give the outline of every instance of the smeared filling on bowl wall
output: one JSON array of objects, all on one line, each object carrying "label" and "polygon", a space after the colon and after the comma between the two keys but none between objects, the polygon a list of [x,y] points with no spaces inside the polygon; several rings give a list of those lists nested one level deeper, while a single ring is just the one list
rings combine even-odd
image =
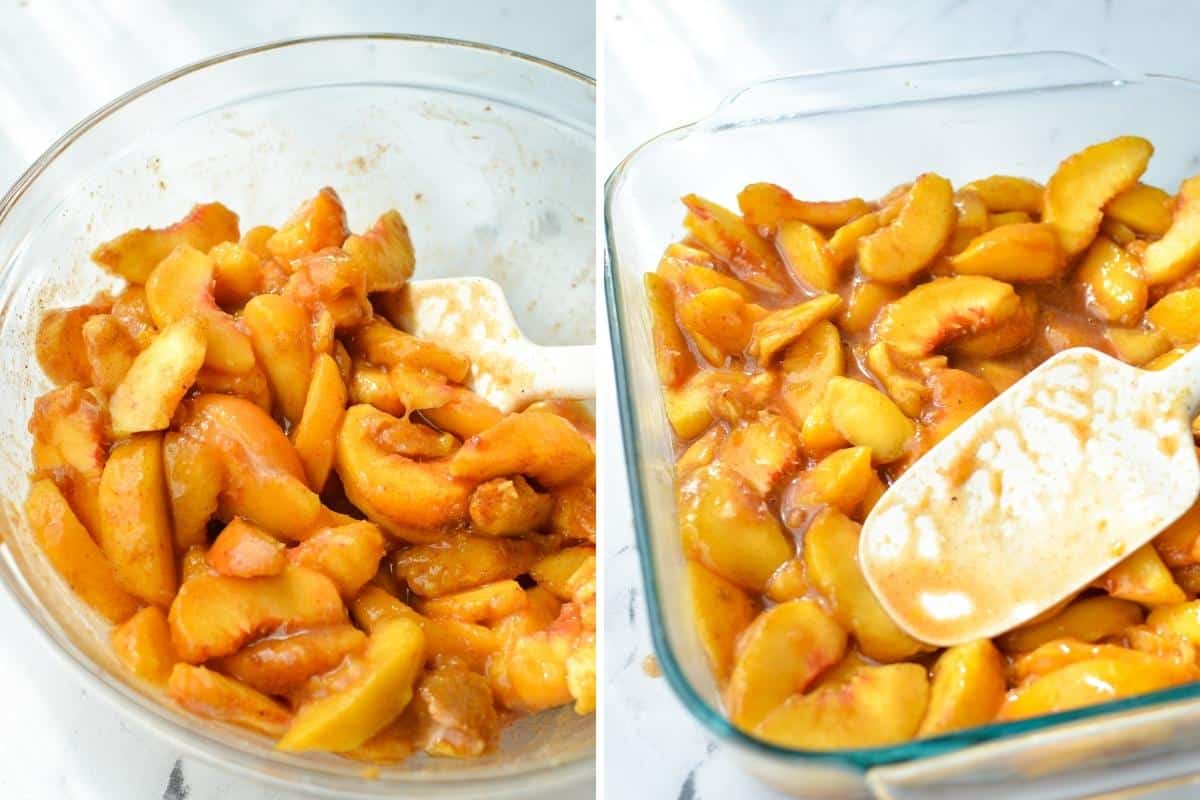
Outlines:
[{"label": "smeared filling on bowl wall", "polygon": [[1086,148],[1064,161],[1044,185],[1022,177],[992,175],[956,188],[940,175],[926,173],[877,200],[802,201],[774,183],[749,184],[737,197],[740,214],[695,195],[685,196],[687,237],[669,247],[645,285],[666,412],[676,438],[679,517],[696,625],[733,724],[768,741],[797,748],[830,749],[888,745],[999,721],[1053,713],[1200,679],[1195,653],[1200,635],[1200,506],[1060,606],[1003,636],[938,650],[907,635],[888,615],[868,587],[857,561],[860,524],[891,481],[986,403],[1052,354],[1074,346],[1090,346],[1148,370],[1164,369],[1200,339],[1200,176],[1183,181],[1176,194],[1139,182],[1154,149],[1144,138],[1124,136]]},{"label": "smeared filling on bowl wall", "polygon": [[585,407],[544,401],[507,416],[466,388],[470,359],[409,335],[394,324],[414,263],[412,243],[400,213],[388,210],[362,235],[350,234],[338,194],[326,187],[280,226],[239,230],[238,216],[218,203],[200,205],[170,228],[132,230],[96,248],[92,260],[128,283],[118,294],[102,293],[85,306],[48,311],[40,321],[36,357],[57,388],[38,398],[31,421],[34,470],[25,512],[43,552],[79,598],[114,625],[110,640],[117,658],[137,680],[164,686],[173,702],[196,715],[241,725],[271,736],[284,751],[325,750],[376,762],[397,762],[415,752],[470,758],[495,750],[502,728],[517,717],[571,703],[581,715],[593,711],[595,672],[595,532],[594,427]]}]

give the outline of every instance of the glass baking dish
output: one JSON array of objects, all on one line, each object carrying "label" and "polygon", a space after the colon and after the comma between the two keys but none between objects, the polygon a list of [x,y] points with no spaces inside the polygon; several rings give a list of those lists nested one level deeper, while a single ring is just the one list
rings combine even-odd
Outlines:
[{"label": "glass baking dish", "polygon": [[1023,798],[1068,798],[1179,781],[1198,770],[1195,752],[1200,743],[1200,683],[1046,717],[984,727],[892,747],[833,752],[800,751],[773,746],[733,728],[721,713],[717,691],[689,614],[676,516],[670,431],[661,398],[642,287],[642,274],[655,268],[663,249],[682,234],[680,196],[691,191],[729,205],[744,184],[767,179],[812,199],[878,195],[924,171],[937,171],[957,184],[995,173],[1049,176],[1062,158],[1089,144],[1121,134],[1145,135],[1158,148],[1145,179],[1170,189],[1200,169],[1200,84],[1172,77],[1126,74],[1096,59],[1071,53],[1033,53],[910,64],[782,78],[755,85],[729,96],[710,117],[655,138],[631,153],[607,180],[605,202],[607,257],[605,284],[628,476],[653,640],[666,680],[693,716],[753,774],[780,789],[810,797],[876,796],[890,798],[946,797],[1009,798],[1018,783]]},{"label": "glass baking dish", "polygon": [[[77,125],[36,161],[0,202],[0,422],[6,435],[0,443],[0,581],[94,694],[187,754],[305,794],[342,797],[532,798],[590,791],[594,774],[594,719],[565,708],[527,717],[506,730],[498,753],[472,760],[421,757],[381,769],[326,754],[279,753],[265,737],[186,714],[165,703],[163,693],[134,682],[110,653],[107,624],[76,600],[33,541],[20,506],[27,492],[31,437],[26,428],[34,398],[51,387],[33,356],[37,322],[44,308],[82,302],[115,282],[88,262],[94,245],[132,227],[168,224],[198,202],[221,200],[239,213],[245,226],[285,219],[298,203],[326,184],[339,190],[355,231],[392,206],[404,213],[414,242],[419,278],[484,275],[501,283],[524,332],[542,344],[591,344],[595,338],[595,85],[589,78],[532,57],[469,42],[391,35],[324,37],[263,45],[187,67],[137,88]],[[9,642],[12,658],[27,643]]]}]

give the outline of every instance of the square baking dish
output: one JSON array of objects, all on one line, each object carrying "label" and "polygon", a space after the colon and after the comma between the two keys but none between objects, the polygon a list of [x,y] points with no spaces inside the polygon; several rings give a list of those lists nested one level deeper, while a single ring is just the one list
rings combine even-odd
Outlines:
[{"label": "square baking dish", "polygon": [[762,180],[774,181],[810,199],[879,195],[929,169],[959,184],[995,173],[1047,176],[1067,154],[1122,133],[1145,136],[1157,147],[1145,180],[1170,189],[1200,169],[1200,84],[1164,75],[1129,75],[1086,55],[1044,52],[920,63],[773,79],[729,96],[710,117],[652,139],[629,155],[607,180],[605,202],[607,249],[605,285],[629,484],[653,640],[664,676],[690,713],[755,776],[782,790],[807,797],[1010,798],[1018,785],[1022,798],[1069,798],[1183,782],[1198,769],[1195,753],[1200,745],[1200,683],[1048,716],[982,727],[891,747],[828,752],[802,751],[770,745],[733,727],[720,710],[719,696],[690,616],[676,514],[672,444],[655,365],[641,275],[654,269],[665,247],[680,236],[684,210],[678,199],[690,191],[729,205],[743,185]]}]

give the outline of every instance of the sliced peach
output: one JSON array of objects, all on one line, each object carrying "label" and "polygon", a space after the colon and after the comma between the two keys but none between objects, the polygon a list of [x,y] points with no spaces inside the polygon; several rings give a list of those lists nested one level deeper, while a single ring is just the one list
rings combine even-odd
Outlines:
[{"label": "sliced peach", "polygon": [[854,671],[845,683],[824,688],[807,695],[795,694],[764,719],[754,730],[755,734],[771,742],[788,747],[821,750],[886,746],[908,741],[917,734],[929,700],[930,690],[925,668],[917,664],[906,663],[886,666],[863,666]]},{"label": "sliced peach", "polygon": [[[1022,719],[1110,701],[1196,680],[1197,672],[1194,666],[1189,668],[1131,650],[1129,656],[1120,659],[1098,658],[1077,662],[1035,680],[1010,694],[998,714],[1000,720]],[[1140,663],[1134,663],[1134,655],[1141,655]]]},{"label": "sliced peach", "polygon": [[731,430],[726,438],[717,457],[720,461],[739,474],[751,488],[763,496],[767,496],[786,474],[798,464],[801,455],[798,430],[782,415],[765,413],[758,418],[741,424]]},{"label": "sliced peach", "polygon": [[437,597],[480,586],[494,581],[514,578],[526,572],[538,561],[541,554],[535,542],[524,540],[474,537],[459,534],[428,544],[414,546],[397,552],[393,557],[393,573],[406,581],[413,592],[426,597]]},{"label": "sliced peach", "polygon": [[1088,249],[1076,273],[1076,281],[1083,286],[1088,307],[1092,314],[1103,321],[1129,326],[1137,323],[1145,310],[1148,294],[1148,287],[1142,275],[1142,268],[1132,256],[1105,236],[1098,236]]},{"label": "sliced peach", "polygon": [[878,661],[891,662],[909,658],[926,647],[900,629],[879,603],[866,582],[858,562],[859,526],[836,509],[826,509],[817,516],[804,535],[803,552],[808,579],[831,604],[835,618],[852,632],[864,654]]},{"label": "sliced peach", "polygon": [[1095,581],[1096,585],[1108,592],[1111,596],[1131,600],[1144,605],[1153,606],[1184,602],[1187,598],[1184,592],[1177,584],[1153,546],[1148,544],[1139,548]]},{"label": "sliced peach", "polygon": [[197,544],[188,547],[179,561],[180,584],[198,576],[216,574],[207,561],[207,544]]},{"label": "sliced peach", "polygon": [[306,255],[316,253],[327,248],[341,247],[348,236],[345,211],[337,194],[331,187],[324,187],[312,198],[304,202],[283,225],[266,240],[265,246],[272,256],[285,264]]},{"label": "sliced peach", "polygon": [[577,546],[562,549],[539,560],[530,568],[530,574],[537,582],[539,586],[544,588],[564,602],[572,598],[577,587],[574,580],[583,566],[590,561],[594,566],[596,555],[595,548],[590,546]]},{"label": "sliced peach", "polygon": [[35,538],[51,563],[75,593],[86,603],[111,622],[118,623],[127,619],[138,609],[139,601],[119,585],[113,566],[82,525],[53,481],[41,478],[33,483],[25,507],[26,516]]},{"label": "sliced peach", "polygon": [[1035,292],[1025,288],[1019,293],[1020,305],[1017,311],[1004,322],[972,334],[959,336],[950,343],[950,349],[957,355],[973,358],[989,359],[1008,354],[1021,349],[1029,343],[1036,334],[1040,318],[1040,306]]},{"label": "sliced peach", "polygon": [[347,331],[356,329],[371,319],[374,313],[367,292],[365,273],[358,262],[341,249],[330,248],[302,257],[292,264],[293,271],[288,279],[284,293],[294,298],[315,318],[327,312],[337,331]]},{"label": "sliced peach", "polygon": [[149,309],[144,286],[134,284],[126,287],[113,302],[110,313],[122,324],[137,343],[140,349],[146,348],[157,334],[157,328]]},{"label": "sliced peach", "polygon": [[467,623],[495,622],[523,608],[527,602],[525,592],[515,580],[509,579],[485,584],[476,588],[421,601],[418,606],[419,611],[426,616],[435,619],[456,619]]},{"label": "sliced peach", "polygon": [[521,476],[510,478],[497,478],[480,484],[471,494],[468,509],[473,529],[477,532],[490,536],[518,536],[544,528],[549,522],[555,507],[555,497],[539,493]]},{"label": "sliced peach", "polygon": [[140,351],[136,342],[117,318],[109,314],[100,314],[90,317],[82,328],[84,350],[91,373],[91,383],[107,394],[112,394],[119,385]]},{"label": "sliced peach", "polygon": [[836,201],[805,201],[797,199],[783,187],[769,183],[754,183],[746,186],[738,195],[738,203],[746,222],[751,225],[773,227],[789,221],[796,221],[820,228],[837,228],[871,211],[871,204],[859,197]]},{"label": "sliced peach", "polygon": [[675,467],[676,478],[681,480],[696,470],[711,463],[728,433],[720,426],[711,428],[700,437],[693,441],[676,460]]},{"label": "sliced peach", "polygon": [[1026,178],[1003,175],[994,175],[989,177],[970,182],[962,187],[963,191],[973,192],[983,200],[989,212],[995,213],[1012,212],[1023,212],[1033,215],[1041,215],[1044,195],[1044,187],[1036,182]]},{"label": "sliced peach", "polygon": [[174,666],[168,681],[167,689],[172,699],[188,711],[201,717],[231,723],[275,737],[283,733],[291,720],[291,714],[282,704],[239,682],[204,667],[180,663]]},{"label": "sliced peach", "polygon": [[750,224],[729,210],[690,193],[681,199],[689,211],[683,223],[692,236],[707,250],[727,264],[738,278],[763,291],[774,294],[786,293],[788,285],[786,270],[772,245],[758,234]]},{"label": "sliced peach", "polygon": [[998,638],[997,643],[1004,651],[1012,653],[1030,652],[1044,643],[1057,639],[1071,638],[1086,642],[1094,642],[1109,636],[1119,635],[1124,629],[1142,622],[1144,613],[1136,603],[1108,596],[1099,596],[1076,601],[1057,614],[1046,619],[1029,623]]},{"label": "sliced peach", "polygon": [[843,377],[833,377],[828,381],[823,399],[830,411],[830,419],[834,428],[852,445],[869,447],[876,463],[887,463],[900,457],[916,430],[913,423],[890,398],[867,383]]},{"label": "sliced peach", "polygon": [[781,377],[780,394],[784,411],[795,425],[803,425],[809,414],[821,398],[830,379],[844,373],[844,358],[841,340],[836,327],[830,321],[820,321],[811,327],[784,350],[779,366]]},{"label": "sliced peach", "polygon": [[835,315],[843,303],[839,295],[833,294],[824,294],[794,306],[772,312],[754,324],[747,351],[763,365],[768,363],[779,353],[797,340],[814,325]]},{"label": "sliced peach", "polygon": [[997,393],[988,382],[962,370],[944,368],[931,371],[928,380],[931,397],[930,403],[922,420],[924,426],[923,443],[930,446],[944,439],[971,416],[994,399]]},{"label": "sliced peach", "polygon": [[1006,688],[1005,663],[1000,653],[989,640],[983,639],[948,648],[938,659],[933,668],[929,704],[917,735],[932,736],[986,724],[992,721],[1004,700]]},{"label": "sliced peach", "polygon": [[1153,545],[1164,562],[1171,567],[1177,567],[1200,563],[1200,501],[1198,501],[1153,540]]},{"label": "sliced peach", "polygon": [[[748,301],[754,300],[756,295],[755,290],[745,283],[731,276],[718,271],[714,266],[704,266],[697,264],[685,264],[675,274],[669,270],[662,273],[663,278],[676,287],[676,291],[680,297],[691,295],[713,288],[722,288],[735,292]],[[667,278],[668,273],[674,277]]]},{"label": "sliced peach", "polygon": [[831,409],[823,394],[821,399],[808,414],[801,429],[801,442],[807,454],[819,457],[850,444],[842,433],[833,425]]},{"label": "sliced peach", "polygon": [[118,583],[130,593],[150,604],[166,607],[170,605],[178,584],[176,572],[173,535],[164,472],[161,433],[137,434],[116,446],[106,462],[99,489],[100,511],[99,544],[115,570]]},{"label": "sliced peach", "polygon": [[1175,291],[1166,295],[1152,306],[1144,316],[1154,327],[1163,332],[1174,346],[1187,347],[1200,341],[1200,287]]},{"label": "sliced peach", "polygon": [[859,241],[864,237],[873,233],[882,225],[887,223],[883,220],[883,213],[878,211],[866,214],[840,227],[832,234],[827,243],[826,250],[833,265],[839,270],[854,259],[857,253]]},{"label": "sliced peach", "polygon": [[210,249],[208,253],[213,262],[214,268],[213,274],[214,280],[213,294],[217,304],[226,309],[241,308],[250,299],[264,290],[263,267],[259,256],[239,243],[223,242]]},{"label": "sliced peach", "polygon": [[399,405],[409,412],[418,411],[437,427],[465,439],[486,431],[498,423],[504,415],[481,397],[463,387],[446,383],[441,375],[430,370],[417,370],[397,363],[388,370],[388,381]]},{"label": "sliced peach", "polygon": [[303,413],[313,366],[313,352],[309,331],[310,319],[298,303],[286,296],[263,294],[252,298],[243,309],[242,318],[248,328],[255,355],[264,368],[274,397],[282,413],[293,425],[298,424]]},{"label": "sliced peach", "polygon": [[718,462],[695,473],[682,487],[680,505],[680,529],[686,553],[721,576],[752,591],[761,592],[774,572],[792,556],[792,546],[766,502],[746,485],[735,473]]},{"label": "sliced peach", "polygon": [[134,283],[145,283],[159,262],[179,245],[186,245],[205,252],[221,242],[239,240],[238,216],[218,202],[194,206],[187,216],[170,226],[160,229],[143,228],[131,230],[95,249],[91,255],[93,261],[107,270]]},{"label": "sliced peach", "polygon": [[279,575],[288,563],[283,543],[256,526],[240,518],[235,518],[221,532],[207,551],[206,558],[211,568],[218,574],[230,577],[250,578]]},{"label": "sliced peach", "polygon": [[843,331],[849,334],[863,333],[869,330],[881,311],[886,305],[899,299],[904,293],[903,288],[895,285],[868,280],[858,279],[851,285],[848,297],[837,319],[837,325]]},{"label": "sliced peach", "polygon": [[201,368],[196,376],[194,386],[199,393],[226,394],[245,399],[253,403],[268,413],[272,412],[274,400],[265,370],[256,364],[249,372],[238,374],[227,373],[206,366]]},{"label": "sliced peach", "polygon": [[695,361],[679,328],[675,315],[675,303],[674,294],[669,283],[657,273],[646,273],[643,278],[651,320],[651,330],[660,381],[664,386],[671,387],[678,385],[695,370]]},{"label": "sliced peach", "polygon": [[1139,328],[1110,328],[1105,334],[1116,356],[1126,363],[1136,366],[1144,366],[1171,350],[1171,343],[1163,332],[1156,330],[1146,330]]},{"label": "sliced peach", "polygon": [[356,624],[371,633],[388,619],[399,616],[412,620],[421,626],[426,636],[427,661],[432,662],[448,658],[462,658],[475,672],[484,672],[490,659],[501,647],[502,639],[495,631],[480,625],[449,619],[436,620],[422,616],[399,600],[377,587],[368,585],[355,597],[351,607]]},{"label": "sliced peach", "polygon": [[531,713],[566,704],[573,699],[571,684],[568,679],[572,656],[582,642],[583,633],[577,610],[572,604],[566,604],[553,624],[547,629],[506,639],[503,648],[488,662],[487,673],[495,699],[503,706],[516,711]]},{"label": "sliced peach", "polygon": [[714,366],[723,366],[729,356],[740,354],[749,341],[752,328],[762,312],[755,313],[755,307],[749,304],[737,293],[721,287],[717,287],[699,292],[679,305],[678,316],[680,326],[689,336],[705,359]]},{"label": "sliced peach", "polygon": [[206,447],[197,439],[174,432],[164,434],[163,452],[165,472],[172,517],[176,551],[181,553],[196,545],[203,545],[206,541],[208,520],[216,513],[222,480],[220,459],[215,449]]},{"label": "sliced peach", "polygon": [[1196,666],[1197,650],[1195,644],[1188,639],[1168,631],[1161,631],[1144,625],[1131,628],[1126,631],[1125,639],[1129,647],[1140,652],[1147,653],[1181,665]]},{"label": "sliced peach", "polygon": [[828,249],[826,240],[816,228],[799,221],[785,221],[780,224],[776,236],[776,244],[792,276],[806,288],[819,292],[832,292],[836,290],[839,278],[839,267]]},{"label": "sliced peach", "polygon": [[406,412],[403,402],[390,381],[386,370],[371,366],[360,360],[354,359],[351,369],[351,375],[347,387],[349,402],[353,404],[368,404],[391,415],[402,417]]},{"label": "sliced peach", "polygon": [[169,616],[173,644],[183,661],[198,663],[235,652],[248,642],[264,634],[337,624],[346,621],[345,610],[335,584],[324,575],[300,566],[289,566],[278,576],[255,578],[234,578],[218,575],[200,575],[183,583],[170,609]]},{"label": "sliced peach", "polygon": [[887,341],[903,353],[918,356],[928,355],[943,343],[962,335],[972,334],[1003,323],[1019,311],[1022,302],[1011,285],[985,276],[956,276],[936,279],[913,289],[899,300],[885,307],[874,327],[873,333],[875,341]]},{"label": "sliced peach", "polygon": [[[1141,246],[1143,253],[1145,243],[1137,238],[1137,233],[1126,225],[1110,218],[1106,217],[1101,224],[1100,232],[1121,247],[1130,249],[1131,255],[1135,255],[1134,248]],[[1141,245],[1135,245],[1134,242],[1141,242]]]},{"label": "sliced peach", "polygon": [[384,622],[369,635],[365,651],[359,656],[352,657],[344,668],[348,672],[349,686],[304,704],[299,709],[291,726],[276,745],[281,750],[294,752],[314,749],[343,752],[359,746],[397,717],[411,701],[414,685],[425,660],[425,637],[419,625],[408,619],[398,617]]},{"label": "sliced peach", "polygon": [[[945,254],[950,257],[961,253],[974,240],[988,229],[989,220],[987,207],[978,195],[968,190],[960,190],[953,195],[957,216],[955,228],[945,248]],[[935,269],[940,270],[942,266],[938,265]]]},{"label": "sliced peach", "polygon": [[1010,211],[1012,212],[990,213],[988,216],[988,228],[991,229],[1001,227],[1008,225],[1029,223],[1034,221],[1028,212],[1020,211]]},{"label": "sliced peach", "polygon": [[361,651],[366,644],[366,636],[356,628],[346,623],[300,633],[282,638],[269,638],[258,641],[232,654],[212,661],[212,667],[267,695],[283,695],[300,686],[310,678],[338,667],[346,657]]},{"label": "sliced peach", "polygon": [[469,374],[470,360],[464,356],[413,336],[376,318],[356,331],[350,342],[352,351],[357,355],[376,365],[387,367],[401,365],[417,370],[433,370],[455,384],[465,382]]},{"label": "sliced peach", "polygon": [[326,354],[319,354],[315,360],[302,414],[291,432],[292,441],[303,464],[309,485],[315,491],[322,491],[333,465],[336,441],[343,419],[348,398],[346,388],[337,365],[333,358]]},{"label": "sliced peach", "polygon": [[703,433],[715,418],[734,422],[765,408],[773,398],[777,384],[776,376],[770,372],[747,373],[733,369],[705,369],[693,376],[679,389],[665,391],[664,396],[668,420],[680,438],[691,439]]},{"label": "sliced peach", "polygon": [[932,173],[927,173],[919,177],[912,186],[896,219],[890,224],[859,240],[858,245],[859,269],[868,278],[879,281],[896,283],[906,281],[928,265],[949,240],[957,220],[952,187],[948,180]]},{"label": "sliced peach", "polygon": [[929,390],[925,382],[924,371],[919,360],[903,354],[886,342],[881,341],[871,346],[866,352],[866,365],[874,379],[881,385],[888,396],[904,414],[913,418],[917,417],[929,396]]},{"label": "sliced peach", "polygon": [[1150,627],[1162,633],[1168,633],[1181,637],[1195,645],[1200,645],[1200,601],[1193,601],[1163,606],[1152,610],[1146,621]]},{"label": "sliced peach", "polygon": [[106,436],[107,417],[103,404],[94,392],[87,390],[79,383],[70,383],[46,393],[35,400],[33,413],[29,422],[29,429],[33,437],[32,458],[35,469],[48,473],[55,473],[70,469],[85,477],[99,479],[105,462],[109,443]]},{"label": "sliced peach", "polygon": [[805,472],[788,487],[781,503],[781,517],[790,528],[800,528],[804,526],[792,522],[808,517],[823,506],[829,505],[847,515],[853,515],[864,499],[871,484],[871,478],[874,474],[870,448],[861,446],[837,450],[824,458]]},{"label": "sliced peach", "polygon": [[360,267],[366,275],[366,292],[393,291],[402,287],[412,275],[415,265],[413,247],[405,221],[399,212],[393,209],[381,215],[369,230],[360,235],[349,235],[341,246]]},{"label": "sliced peach", "polygon": [[88,304],[70,308],[48,310],[40,317],[35,342],[35,352],[39,365],[52,382],[60,385],[72,382],[91,384],[92,370],[87,355],[83,329],[86,323],[94,316],[109,313],[111,300],[101,297]]},{"label": "sliced peach", "polygon": [[147,349],[138,354],[112,395],[109,406],[113,432],[117,437],[147,431],[165,430],[181,400],[193,383],[205,359],[205,323],[197,317],[186,317],[166,326]]},{"label": "sliced peach", "polygon": [[[337,438],[336,468],[348,497],[373,521],[397,536],[427,538],[438,530],[459,524],[466,519],[470,484],[451,473],[451,465],[443,460],[420,462],[394,451],[388,444],[387,432],[397,426],[409,424],[367,405],[349,407]],[[574,431],[566,422],[554,417],[559,422]]]},{"label": "sliced peach", "polygon": [[954,273],[965,275],[983,275],[1007,281],[1042,281],[1058,276],[1066,265],[1056,230],[1048,224],[1032,223],[1006,225],[987,231],[972,239],[966,249],[949,259],[949,266]]},{"label": "sliced peach", "polygon": [[1147,246],[1141,260],[1147,282],[1153,286],[1168,284],[1183,277],[1195,264],[1200,255],[1200,176],[1195,176],[1182,182],[1175,200],[1170,226],[1159,240]]},{"label": "sliced peach", "polygon": [[165,684],[176,661],[170,637],[170,632],[164,612],[155,605],[143,608],[112,631],[110,638],[110,644],[117,659],[128,669],[139,678],[155,685]]},{"label": "sliced peach", "polygon": [[1120,659],[1128,656],[1132,659],[1141,659],[1139,655],[1130,655],[1133,651],[1129,648],[1111,644],[1091,644],[1069,637],[1048,641],[1029,652],[1013,658],[1008,671],[1010,680],[1016,687],[1022,687],[1035,680],[1072,664],[1099,658]]},{"label": "sliced peach", "polygon": [[740,727],[751,730],[793,694],[802,692],[819,674],[842,658],[846,645],[847,633],[812,600],[800,599],[782,603],[762,613],[739,637],[733,666],[725,693],[725,701],[731,720]]},{"label": "sliced peach", "polygon": [[803,558],[793,557],[773,573],[764,590],[764,595],[769,599],[777,603],[808,596],[811,590],[804,572]]},{"label": "sliced peach", "polygon": [[1060,241],[1068,258],[1082,252],[1094,238],[1102,220],[1104,207],[1114,198],[1134,185],[1145,170],[1153,151],[1152,143],[1140,137],[1123,136],[1085,148],[1063,161],[1046,185],[1043,219],[1058,231]]},{"label": "sliced peach", "polygon": [[1174,206],[1173,197],[1160,188],[1142,183],[1138,183],[1111,199],[1104,209],[1105,215],[1120,223],[1128,226],[1139,233],[1157,237],[1163,236],[1171,226]]},{"label": "sliced peach", "polygon": [[732,672],[736,645],[739,637],[759,614],[760,605],[747,591],[695,562],[689,561],[687,565],[688,584],[693,615],[703,647],[719,684],[723,686]]},{"label": "sliced peach", "polygon": [[450,461],[450,473],[458,478],[479,482],[506,475],[523,474],[536,479],[542,486],[553,488],[578,481],[593,470],[595,457],[592,446],[578,430],[562,417],[544,412],[528,411],[510,415],[481,433],[466,441]]},{"label": "sliced peach", "polygon": [[499,742],[501,719],[494,706],[492,692],[486,678],[469,670],[461,661],[447,661],[422,675],[418,681],[412,702],[404,716],[413,715],[417,741],[425,752],[435,756],[476,757],[494,750]]},{"label": "sliced peach", "polygon": [[287,551],[287,559],[290,563],[308,568],[326,575],[336,584],[343,597],[353,597],[375,574],[384,553],[384,538],[378,527],[370,522],[360,521],[321,530]]}]

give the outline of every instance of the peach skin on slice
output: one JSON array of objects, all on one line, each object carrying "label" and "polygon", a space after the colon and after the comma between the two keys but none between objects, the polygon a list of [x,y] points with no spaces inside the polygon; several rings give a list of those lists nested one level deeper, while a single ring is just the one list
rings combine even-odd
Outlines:
[{"label": "peach skin on slice", "polygon": [[112,428],[115,435],[121,437],[140,432],[166,430],[180,401],[192,385],[204,361],[206,352],[205,337],[206,323],[200,318],[186,317],[168,325],[135,359],[111,397],[109,407]]},{"label": "peach skin on slice", "polygon": [[278,749],[293,752],[319,749],[336,752],[344,752],[359,746],[401,714],[412,698],[414,685],[425,661],[425,637],[420,626],[409,618],[395,617],[381,624],[372,632],[362,655],[352,658],[346,665],[348,686],[301,706],[288,730],[277,744]]},{"label": "peach skin on slice", "polygon": [[170,605],[178,584],[177,580],[173,537],[163,464],[161,432],[137,435],[117,445],[110,454],[100,481],[100,515],[99,544],[113,565],[118,581],[127,591],[148,603],[165,608]]},{"label": "peach skin on slice", "polygon": [[842,658],[847,640],[846,632],[811,599],[798,599],[782,603],[762,613],[740,636],[725,697],[731,719],[741,728],[752,729],[793,694],[803,691],[819,674]]},{"label": "peach skin on slice", "polygon": [[343,248],[365,273],[367,292],[393,291],[402,287],[412,275],[415,265],[413,247],[408,229],[401,214],[394,209],[386,212],[378,218],[372,227],[361,235],[351,235],[344,240]]},{"label": "peach skin on slice", "polygon": [[886,306],[873,327],[873,341],[886,341],[902,353],[918,357],[928,355],[945,342],[962,335],[973,334],[1004,322],[1017,313],[1021,306],[1020,298],[1010,284],[984,276],[955,276],[934,279],[913,289],[900,299]]},{"label": "peach skin on slice", "polygon": [[798,221],[817,228],[837,228],[871,211],[871,205],[860,197],[837,201],[805,201],[796,199],[788,190],[771,183],[754,183],[746,186],[738,195],[738,204],[746,222],[751,225],[773,227],[785,221]]},{"label": "peach skin on slice", "polygon": [[93,261],[110,272],[120,276],[133,283],[145,283],[158,263],[176,247],[185,244],[205,252],[222,242],[239,240],[238,216],[218,202],[194,206],[186,217],[170,226],[160,229],[143,228],[131,230],[112,240],[97,247],[90,255]]},{"label": "peach skin on slice", "polygon": [[215,574],[197,576],[183,583],[172,605],[168,616],[174,646],[181,659],[190,663],[198,663],[235,652],[248,642],[264,634],[338,624],[346,621],[345,607],[334,583],[324,575],[303,567],[287,566],[280,575],[260,578],[232,578]]},{"label": "peach skin on slice", "polygon": [[350,624],[340,624],[301,633],[282,638],[267,638],[249,645],[233,654],[212,660],[211,667],[266,695],[283,695],[300,686],[311,677],[336,668],[349,655],[359,652],[365,646],[366,636]]},{"label": "peach skin on slice", "polygon": [[785,268],[772,244],[760,236],[754,228],[738,215],[719,205],[693,194],[681,198],[688,210],[684,225],[692,236],[707,250],[727,264],[737,278],[763,291],[773,294],[787,293],[789,283]]},{"label": "peach skin on slice", "polygon": [[25,507],[26,515],[35,538],[51,563],[75,593],[110,622],[118,623],[127,619],[138,609],[139,601],[120,587],[112,565],[77,518],[54,482],[49,479],[39,479],[33,483]]},{"label": "peach skin on slice", "polygon": [[212,259],[204,253],[187,245],[181,245],[172,251],[159,263],[146,281],[146,299],[151,314],[157,326],[163,328],[176,321],[197,315],[206,321],[207,344],[205,362],[208,366],[228,373],[241,374],[250,371],[256,364],[254,351],[249,337],[238,326],[234,319],[217,305],[213,295],[214,279],[214,265]]},{"label": "peach skin on slice", "polygon": [[349,233],[347,227],[345,210],[336,191],[329,187],[323,187],[314,197],[307,200],[265,242],[265,247],[270,254],[285,265],[304,256],[329,248],[341,247]]},{"label": "peach skin on slice", "polygon": [[491,427],[466,441],[450,460],[450,473],[458,478],[479,482],[502,476],[521,474],[534,478],[544,487],[553,488],[576,482],[591,472],[595,459],[594,451],[587,438],[565,419],[555,414],[535,411],[509,415]]},{"label": "peach skin on slice", "polygon": [[911,739],[916,735],[929,698],[929,685],[924,666],[906,663],[884,666],[860,666],[844,683],[820,689],[808,695],[794,694],[755,727],[754,732],[768,741],[788,747],[819,750],[873,747],[897,744]]},{"label": "peach skin on slice", "polygon": [[168,680],[167,689],[172,699],[182,707],[200,717],[228,722],[275,737],[283,733],[291,720],[291,714],[282,704],[233,679],[201,666],[180,663],[175,665]]},{"label": "peach skin on slice", "polygon": [[767,496],[788,471],[794,468],[801,458],[799,431],[785,416],[764,412],[761,416],[738,425],[731,430],[721,446],[718,456],[719,460],[740,475],[750,487],[763,496]]},{"label": "peach skin on slice", "polygon": [[1200,175],[1184,180],[1175,201],[1171,225],[1159,240],[1148,245],[1142,258],[1142,265],[1147,283],[1155,286],[1170,283],[1180,278],[1192,268],[1200,257]]},{"label": "peach skin on slice", "polygon": [[949,266],[954,273],[962,275],[984,275],[1006,281],[1041,281],[1056,277],[1062,273],[1066,263],[1055,229],[1047,224],[1030,222],[1006,225],[983,233],[971,240],[966,249],[949,259]]},{"label": "peach skin on slice", "polygon": [[1123,136],[1090,146],[1064,160],[1046,185],[1043,221],[1055,227],[1066,255],[1070,258],[1083,251],[1095,237],[1102,220],[1104,206],[1115,197],[1135,184],[1146,168],[1154,148],[1144,137]]},{"label": "peach skin on slice", "polygon": [[894,222],[858,240],[859,269],[867,278],[884,282],[903,283],[926,267],[943,248],[954,231],[957,219],[953,189],[949,181],[938,175],[926,173],[914,182]]}]

